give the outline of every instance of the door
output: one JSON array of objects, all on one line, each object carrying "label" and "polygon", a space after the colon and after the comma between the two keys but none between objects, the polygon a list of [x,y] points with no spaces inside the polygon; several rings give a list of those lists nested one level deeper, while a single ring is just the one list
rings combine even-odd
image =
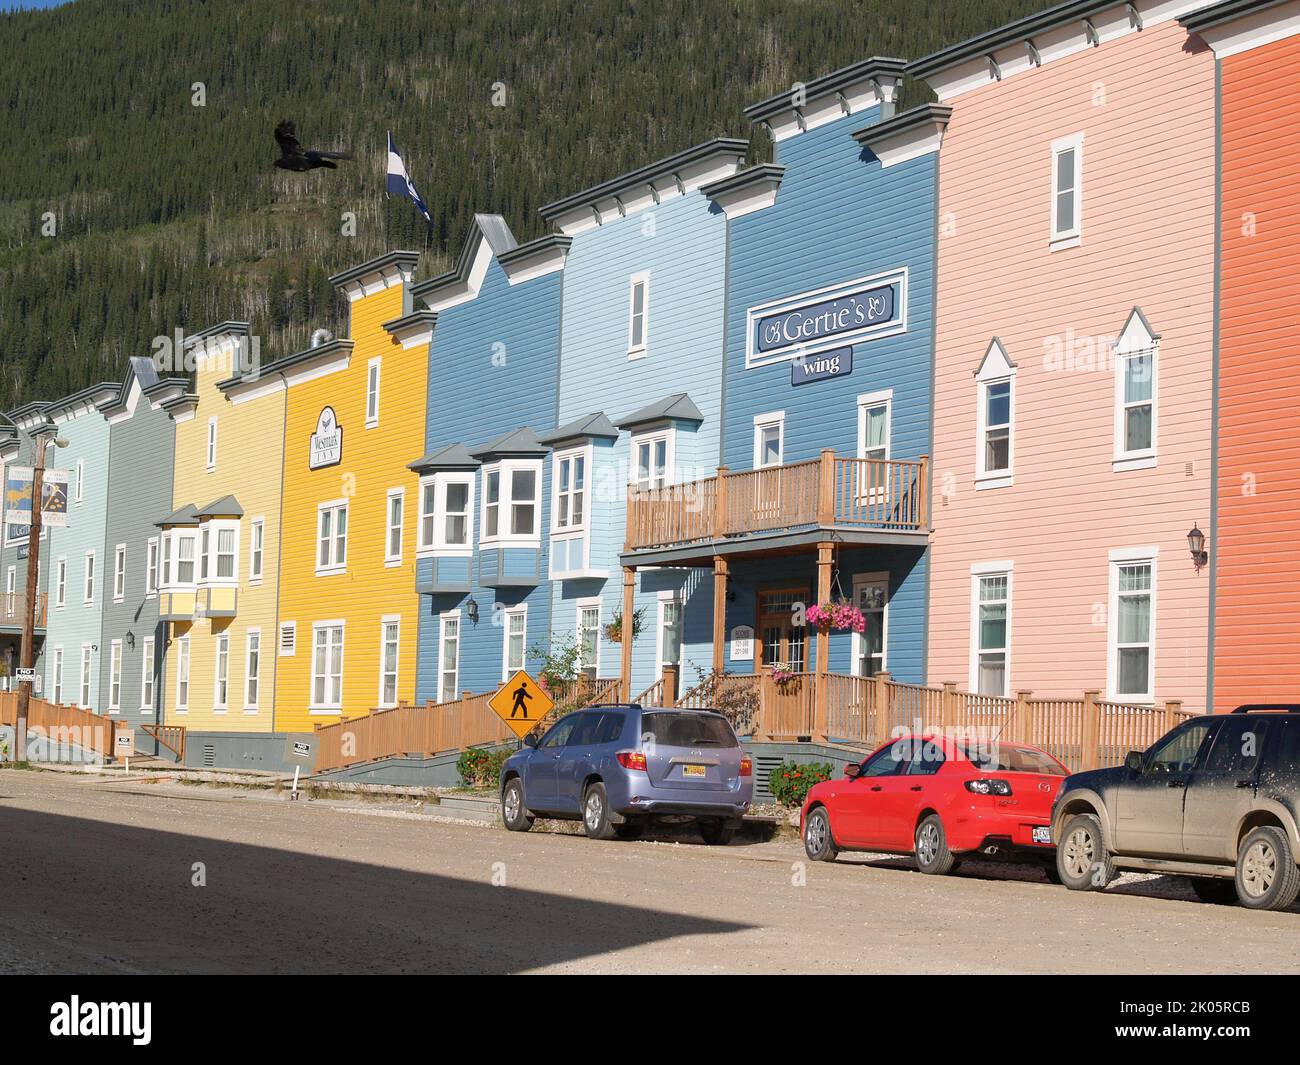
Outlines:
[{"label": "door", "polygon": [[602,717],[600,713],[589,712],[577,715],[577,723],[561,746],[557,766],[557,791],[554,809],[561,812],[579,813],[581,809],[582,786],[590,771],[597,753],[597,737]]},{"label": "door", "polygon": [[1183,824],[1183,852],[1189,859],[1236,860],[1236,827],[1254,804],[1260,761],[1271,723],[1259,714],[1228,717],[1216,732],[1202,765],[1192,773],[1186,789]]},{"label": "door", "polygon": [[864,762],[857,777],[844,783],[842,792],[837,789],[837,801],[832,812],[832,832],[840,843],[859,848],[885,847],[885,839],[897,840],[897,831],[890,832],[887,824],[898,816],[894,810],[903,789],[910,748],[906,743],[895,742],[878,751]]},{"label": "door", "polygon": [[572,714],[556,723],[545,735],[526,763],[524,774],[525,800],[529,808],[535,811],[556,811],[558,798],[557,776],[559,763],[566,742],[578,722],[580,714]]},{"label": "door", "polygon": [[790,672],[800,673],[807,670],[807,627],[794,625],[796,604],[808,602],[807,588],[763,590],[759,594],[757,627],[762,643],[762,667],[769,669],[779,665]]},{"label": "door", "polygon": [[938,809],[942,804],[942,781],[937,776],[946,761],[942,744],[933,740],[915,740],[912,755],[896,796],[888,796],[882,818],[882,825],[899,847],[911,851],[915,845],[915,834],[920,812],[927,807]]},{"label": "door", "polygon": [[1114,849],[1119,853],[1155,857],[1182,857],[1183,808],[1187,784],[1216,721],[1193,721],[1177,728],[1152,748],[1145,757],[1143,769],[1122,782],[1117,789]]}]

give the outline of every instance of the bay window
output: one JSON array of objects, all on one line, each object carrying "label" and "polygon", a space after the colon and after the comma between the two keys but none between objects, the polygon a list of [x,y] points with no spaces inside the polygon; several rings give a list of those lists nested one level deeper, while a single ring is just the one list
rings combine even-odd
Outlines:
[{"label": "bay window", "polygon": [[483,543],[506,542],[536,543],[539,538],[541,460],[507,460],[483,468]]}]

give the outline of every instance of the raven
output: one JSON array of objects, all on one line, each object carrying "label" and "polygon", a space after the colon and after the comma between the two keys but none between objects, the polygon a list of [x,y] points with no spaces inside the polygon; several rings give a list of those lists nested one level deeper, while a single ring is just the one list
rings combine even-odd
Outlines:
[{"label": "raven", "polygon": [[297,139],[295,125],[292,121],[284,120],[276,127],[274,135],[282,154],[274,163],[276,167],[290,171],[303,172],[318,168],[337,169],[334,159],[349,160],[353,158],[351,154],[344,152],[334,152],[304,149]]}]

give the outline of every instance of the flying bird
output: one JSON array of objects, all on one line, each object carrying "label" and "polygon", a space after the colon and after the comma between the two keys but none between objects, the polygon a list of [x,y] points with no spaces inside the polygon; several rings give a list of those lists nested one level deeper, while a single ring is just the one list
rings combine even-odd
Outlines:
[{"label": "flying bird", "polygon": [[292,121],[284,120],[277,125],[274,135],[281,152],[280,158],[276,159],[274,165],[279,168],[297,172],[304,172],[319,168],[338,169],[334,160],[350,160],[354,157],[349,153],[304,149],[297,139],[295,125]]}]

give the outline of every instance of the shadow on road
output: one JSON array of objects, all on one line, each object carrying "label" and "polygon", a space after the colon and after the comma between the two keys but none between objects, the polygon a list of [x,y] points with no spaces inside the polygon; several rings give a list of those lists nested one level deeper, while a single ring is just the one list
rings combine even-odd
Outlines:
[{"label": "shadow on road", "polygon": [[[76,948],[87,963],[76,971],[96,972],[95,960],[110,958],[147,972],[506,973],[567,962],[681,936],[741,931],[750,925],[492,884],[493,877],[511,879],[524,873],[526,858],[499,865],[486,858],[481,880],[467,880],[151,829],[0,807],[4,859],[0,869],[1,922]],[[584,882],[574,873],[573,889],[581,894]]]}]

